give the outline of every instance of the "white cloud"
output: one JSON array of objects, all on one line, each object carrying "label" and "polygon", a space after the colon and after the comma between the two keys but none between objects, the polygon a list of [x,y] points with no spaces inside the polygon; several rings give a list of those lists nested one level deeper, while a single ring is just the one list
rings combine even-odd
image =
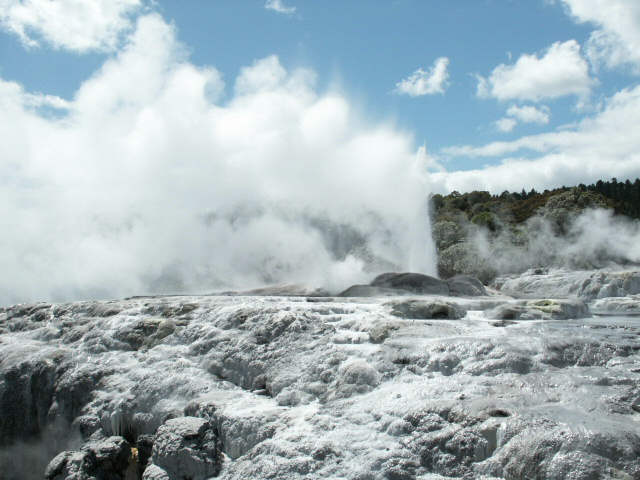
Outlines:
[{"label": "white cloud", "polygon": [[448,85],[449,74],[447,69],[449,64],[449,59],[445,57],[439,57],[428,71],[419,68],[408,77],[402,80],[396,84],[395,93],[404,94],[414,97],[440,93],[444,93]]},{"label": "white cloud", "polygon": [[637,72],[640,72],[640,3],[636,0],[561,0],[568,8],[571,15],[580,23],[592,23],[600,27],[590,35],[586,51],[591,61],[596,65],[605,65],[609,67],[615,67],[625,64],[632,64]]},{"label": "white cloud", "polygon": [[579,45],[574,39],[562,43],[558,42],[551,45],[542,56],[525,54],[519,57],[515,64],[509,65],[501,64],[494,69],[488,78],[478,76],[478,84],[477,93],[479,97],[487,98],[491,97],[502,101],[507,100],[540,101],[544,99],[551,99],[569,95],[584,97],[589,94],[594,81],[590,78],[588,64],[581,55]]},{"label": "white cloud", "polygon": [[279,13],[290,15],[296,12],[296,7],[291,6],[287,6],[283,4],[282,0],[266,0],[265,4],[265,8],[275,11]]},{"label": "white cloud", "polygon": [[58,96],[52,95],[48,95],[36,93],[37,94],[31,94],[25,93],[23,96],[24,104],[27,106],[31,106],[36,108],[41,107],[47,107],[59,110],[65,110],[69,109],[71,104],[66,100]]},{"label": "white cloud", "polygon": [[640,138],[637,134],[637,126],[640,122],[640,86],[633,88],[620,91],[607,100],[603,111],[595,116],[584,119],[573,129],[522,137],[513,141],[492,143],[480,147],[466,146],[451,147],[443,150],[443,155],[476,158],[503,157],[502,163],[467,171],[432,174],[434,183],[447,190],[469,191],[475,189],[487,189],[498,193],[506,189],[534,188],[539,189],[593,182],[599,179],[615,177],[622,179],[640,177]]},{"label": "white cloud", "polygon": [[534,106],[523,106],[511,105],[507,111],[506,116],[495,122],[497,130],[504,133],[512,131],[518,123],[525,123],[548,124],[550,115],[548,107],[544,106],[538,108]]},{"label": "white cloud", "polygon": [[507,115],[523,123],[528,123],[545,124],[549,123],[550,116],[548,107],[544,106],[537,108],[534,106],[523,106],[511,105],[507,111]]},{"label": "white cloud", "polygon": [[187,290],[205,292],[232,287],[251,287],[270,282],[296,282],[338,289],[352,283],[370,280],[375,273],[390,269],[436,272],[425,202],[426,151],[416,154],[411,137],[385,124],[371,124],[355,113],[348,99],[338,93],[316,93],[309,71],[284,69],[276,57],[268,57],[241,71],[232,98],[222,104],[220,93],[225,87],[217,70],[190,64],[171,27],[157,15],[141,16],[127,45],[80,86],[63,116],[47,116],[32,107],[35,97],[17,83],[0,80],[0,136],[3,140],[0,166],[0,304],[27,300],[125,296],[137,293]]},{"label": "white cloud", "polygon": [[507,117],[505,117],[500,119],[495,122],[496,128],[500,131],[505,133],[510,132],[514,129],[517,124],[517,120]]},{"label": "white cloud", "polygon": [[66,49],[78,52],[95,51],[110,51],[116,48],[123,32],[127,31],[131,26],[131,15],[141,9],[143,5],[141,0],[0,0],[0,27],[18,36],[26,47],[36,47],[40,45],[40,39],[59,49]]}]

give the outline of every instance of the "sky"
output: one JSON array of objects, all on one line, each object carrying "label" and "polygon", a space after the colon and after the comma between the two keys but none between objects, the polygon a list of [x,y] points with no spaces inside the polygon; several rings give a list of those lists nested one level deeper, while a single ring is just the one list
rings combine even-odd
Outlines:
[{"label": "sky", "polygon": [[[286,70],[305,68],[314,72],[317,92],[337,91],[349,99],[350,106],[371,122],[386,123],[411,136],[416,150],[423,146],[432,161],[431,170],[442,172],[434,177],[435,190],[484,188],[491,190],[550,187],[592,181],[602,178],[639,176],[640,168],[633,148],[622,149],[606,144],[612,132],[625,144],[630,142],[637,119],[633,115],[640,62],[640,4],[633,0],[487,0],[450,2],[413,0],[325,2],[293,0],[194,1],[154,0],[94,0],[85,3],[78,0],[0,0],[0,79],[18,83],[28,93],[72,102],[85,81],[127,44],[140,18],[155,14],[173,28],[189,62],[201,68],[214,68],[227,85],[218,100],[226,103],[234,96],[230,85],[244,66],[273,55]],[[542,172],[523,176],[523,172],[540,168]],[[626,123],[625,131],[618,130],[617,121]],[[621,100],[631,111],[622,112]]]},{"label": "sky", "polygon": [[0,0],[0,231],[0,269],[10,273],[0,283],[0,302],[39,298],[105,297],[144,291],[201,290],[219,285],[252,286],[286,280],[338,288],[394,266],[433,274],[435,256],[424,214],[430,192],[526,190],[640,177],[640,3],[636,0],[366,0],[337,1],[285,0]]}]

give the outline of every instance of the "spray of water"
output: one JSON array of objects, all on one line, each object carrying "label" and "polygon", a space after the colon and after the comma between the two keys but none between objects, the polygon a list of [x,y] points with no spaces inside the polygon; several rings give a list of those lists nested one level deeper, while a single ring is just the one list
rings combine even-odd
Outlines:
[{"label": "spray of water", "polygon": [[219,71],[191,64],[172,27],[156,14],[141,16],[126,46],[81,85],[70,102],[52,102],[24,91],[20,85],[0,79],[0,231],[0,304],[38,300],[55,300],[185,291],[202,292],[222,288],[242,288],[283,282],[338,289],[389,269],[411,270],[434,274],[435,264],[426,207],[425,154],[415,151],[411,137],[386,124],[372,125],[356,113],[345,96],[331,91],[319,93],[314,85],[314,73],[304,69],[285,70],[276,56],[264,58],[241,70],[233,85],[225,85]]}]

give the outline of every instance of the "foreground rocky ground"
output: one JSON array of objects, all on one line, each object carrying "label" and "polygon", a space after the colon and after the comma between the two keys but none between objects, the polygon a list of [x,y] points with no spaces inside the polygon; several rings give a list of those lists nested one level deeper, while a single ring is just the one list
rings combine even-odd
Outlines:
[{"label": "foreground rocky ground", "polygon": [[275,478],[422,479],[457,478],[640,479],[640,317],[640,272],[604,272],[530,271],[521,276],[498,278],[489,290],[467,277],[444,282],[417,275],[385,275],[368,285],[351,287],[339,297],[299,296],[238,295],[130,298],[121,301],[20,305],[0,310],[0,477],[7,479],[136,479]]}]

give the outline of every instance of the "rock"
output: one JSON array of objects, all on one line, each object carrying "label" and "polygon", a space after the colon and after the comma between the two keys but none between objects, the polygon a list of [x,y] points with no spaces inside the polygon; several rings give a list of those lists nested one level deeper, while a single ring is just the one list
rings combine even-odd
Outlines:
[{"label": "rock", "polygon": [[144,471],[142,476],[142,480],[173,480],[166,471],[156,465],[150,464]]},{"label": "rock", "polygon": [[391,314],[397,317],[409,319],[461,319],[466,315],[466,311],[462,307],[451,302],[436,300],[408,300],[404,301],[396,301],[385,304],[391,307]]},{"label": "rock", "polygon": [[537,320],[535,319],[561,320],[585,318],[590,315],[589,309],[585,303],[579,300],[559,299],[544,299],[540,300],[533,300],[510,302],[499,306],[485,313],[487,318],[497,320]]},{"label": "rock", "polygon": [[[390,288],[398,298],[343,299],[270,297],[201,296],[149,297],[113,302],[114,316],[96,316],[90,302],[0,309],[0,397],[0,441],[0,477],[5,480],[41,479],[48,462],[47,478],[59,480],[171,480],[219,475],[227,480],[254,478],[353,478],[358,480],[459,478],[640,478],[640,429],[636,420],[640,410],[640,323],[636,317],[593,317],[580,321],[551,321],[485,320],[480,312],[502,304],[516,306],[513,317],[572,318],[584,312],[584,303],[574,300],[517,299],[494,295],[473,298],[419,297],[403,289]],[[593,277],[603,286],[620,281],[618,288],[635,288],[632,274],[593,271],[559,275],[545,286],[553,291],[570,281],[576,295],[582,280]],[[114,337],[148,323],[158,324],[153,337],[169,334],[150,349],[144,341],[138,350]],[[539,288],[552,273],[540,271],[529,274]],[[459,318],[467,310],[465,321],[419,321],[413,317]],[[617,297],[619,301],[634,302],[634,296]],[[512,326],[493,329],[491,323]]]},{"label": "rock", "polygon": [[604,298],[632,296],[640,293],[640,272],[636,271],[609,272],[605,271],[573,271],[561,269],[546,271],[531,269],[519,275],[504,276],[496,278],[492,285],[506,294],[521,298],[565,298],[578,297],[587,301]]},{"label": "rock", "polygon": [[88,442],[78,451],[68,451],[60,453],[48,464],[44,475],[46,480],[81,480],[124,479],[126,471],[129,467],[129,461],[131,454],[131,448],[127,441],[121,437],[112,436],[102,440]]},{"label": "rock", "polygon": [[388,338],[392,331],[396,330],[400,327],[398,325],[390,323],[381,323],[374,326],[368,331],[369,335],[369,339],[371,343],[379,344],[384,342],[386,338]]},{"label": "rock", "polygon": [[378,297],[404,295],[410,294],[410,292],[405,292],[392,288],[386,288],[367,285],[353,285],[342,292],[337,296],[342,297]]},{"label": "rock", "polygon": [[331,295],[327,290],[310,288],[303,285],[291,284],[284,284],[282,285],[274,285],[240,292],[233,291],[223,292],[222,295],[239,296],[286,296],[297,297],[301,296],[316,297],[326,297]]},{"label": "rock", "polygon": [[31,354],[28,358],[21,361],[19,357],[12,361],[0,361],[0,413],[0,448],[18,439],[28,439],[40,433],[47,424],[49,411],[54,400],[55,390],[55,383],[58,376],[55,358],[48,354],[32,356],[31,352],[23,351],[23,355]]},{"label": "rock", "polygon": [[485,287],[479,279],[470,275],[457,275],[446,280],[448,286],[450,291],[450,295],[457,296],[486,296],[487,292]]},{"label": "rock", "polygon": [[640,294],[640,272],[635,271],[631,272],[599,272],[591,275],[583,281],[579,288],[578,293],[579,296],[588,300],[615,297],[622,297]]},{"label": "rock", "polygon": [[217,475],[221,468],[222,458],[216,433],[212,425],[204,419],[193,417],[179,417],[167,421],[156,431],[152,452],[152,463],[165,471],[172,480],[203,480]]},{"label": "rock", "polygon": [[136,445],[138,456],[138,478],[141,478],[143,472],[144,472],[147,465],[152,455],[153,442],[154,438],[152,435],[141,435],[137,437]]},{"label": "rock", "polygon": [[449,295],[449,288],[445,282],[434,277],[417,273],[386,273],[378,276],[371,282],[371,286],[377,287],[394,289],[421,295]]},{"label": "rock", "polygon": [[594,300],[590,305],[590,309],[594,314],[603,315],[640,315],[640,295],[633,295],[635,296],[615,297],[608,297]]},{"label": "rock", "polygon": [[138,350],[144,344],[146,340],[153,336],[157,331],[161,321],[160,319],[148,318],[122,327],[116,331],[114,337],[118,340],[128,345],[133,350]]}]

